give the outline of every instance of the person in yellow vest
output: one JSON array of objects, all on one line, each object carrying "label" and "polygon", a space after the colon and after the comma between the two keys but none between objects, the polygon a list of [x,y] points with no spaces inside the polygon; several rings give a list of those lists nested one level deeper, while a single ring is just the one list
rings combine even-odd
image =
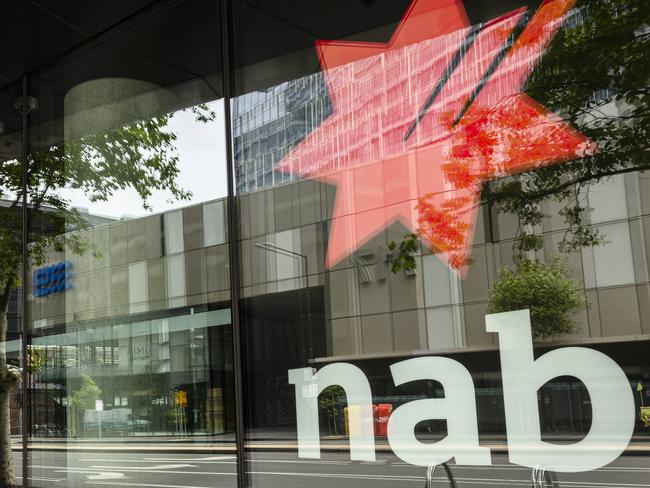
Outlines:
[{"label": "person in yellow vest", "polygon": [[640,381],[637,385],[636,389],[639,394],[640,399],[641,403],[640,404],[639,417],[643,422],[645,427],[650,427],[650,406],[645,406],[643,393],[644,387],[643,383]]}]

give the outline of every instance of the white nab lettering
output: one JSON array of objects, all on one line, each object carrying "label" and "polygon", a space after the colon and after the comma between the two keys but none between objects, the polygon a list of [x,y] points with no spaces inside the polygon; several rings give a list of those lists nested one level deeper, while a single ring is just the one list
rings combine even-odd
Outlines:
[{"label": "white nab lettering", "polygon": [[[597,469],[615,460],[625,449],[633,433],[635,418],[633,393],[626,375],[612,359],[600,352],[585,347],[569,347],[553,350],[534,360],[529,310],[486,315],[486,327],[489,332],[498,332],[499,340],[509,457],[511,462],[528,467],[545,466],[549,470],[559,472],[579,472]],[[541,440],[537,392],[547,381],[560,376],[572,376],[583,382],[590,395],[592,410],[592,425],[586,437],[574,444],[552,444]]]},{"label": "white nab lettering", "polygon": [[[635,420],[635,406],[633,392],[625,373],[613,360],[601,352],[583,347],[567,347],[554,350],[534,360],[529,311],[524,310],[486,316],[486,331],[498,333],[509,458],[512,463],[533,468],[542,465],[549,471],[564,472],[582,472],[598,469],[617,459],[627,446],[632,436]],[[474,385],[467,369],[457,361],[441,357],[421,357],[398,362],[390,368],[396,386],[419,380],[434,380],[443,384],[444,398],[419,399],[404,404],[395,409],[388,421],[388,441],[395,454],[408,463],[423,466],[455,459],[457,464],[474,465],[490,465],[490,449],[480,446]],[[335,363],[323,367],[315,374],[311,368],[289,370],[289,381],[295,388],[299,457],[320,458],[320,437],[318,409],[318,396],[327,386],[338,385],[344,389],[348,404],[348,422],[350,430],[350,455],[353,460],[373,461],[375,457],[375,443],[373,429],[372,393],[367,378],[357,366],[345,363]],[[563,376],[575,377],[585,385],[591,399],[592,421],[588,434],[580,441],[568,444],[552,444],[541,440],[537,392],[547,381]],[[440,442],[422,443],[415,437],[415,428],[418,423],[430,419],[447,420],[447,434]]]},{"label": "white nab lettering", "polygon": [[[442,384],[445,397],[411,401],[397,408],[389,419],[388,428],[388,438],[392,449],[402,460],[415,465],[426,466],[433,462],[439,464],[454,458],[457,464],[491,465],[489,448],[479,447],[478,432],[474,385],[467,369],[452,359],[440,357],[421,357],[400,362],[391,366],[391,370],[396,386],[416,380],[436,380]],[[445,438],[435,443],[423,443],[417,440],[414,431],[416,424],[427,419],[446,419],[448,432]]]},{"label": "white nab lettering", "polygon": [[337,385],[341,386],[345,392],[348,404],[348,421],[350,426],[358,426],[359,435],[350,437],[350,454],[352,460],[375,461],[374,422],[372,404],[372,395],[367,378],[359,368],[353,365],[345,363],[333,363],[322,368],[314,375],[311,368],[302,368],[289,371],[289,383],[295,386],[297,427],[298,435],[298,456],[305,458],[320,458],[320,437],[318,415],[318,396],[327,386]]}]

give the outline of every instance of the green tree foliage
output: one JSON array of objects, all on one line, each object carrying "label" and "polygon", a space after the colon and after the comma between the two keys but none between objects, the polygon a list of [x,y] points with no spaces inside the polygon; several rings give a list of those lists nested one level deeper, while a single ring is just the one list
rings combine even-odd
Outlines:
[{"label": "green tree foliage", "polygon": [[577,327],[572,315],[584,306],[584,300],[574,281],[570,278],[570,270],[565,260],[556,256],[544,264],[525,258],[519,258],[513,266],[505,266],[501,269],[497,280],[489,292],[488,313],[497,313],[525,309],[529,309],[530,313],[533,338],[540,339],[571,333]]},{"label": "green tree foliage", "polygon": [[27,361],[27,366],[29,374],[34,374],[39,372],[43,368],[47,365],[47,352],[45,349],[37,348],[31,345],[28,350]]},{"label": "green tree foliage", "polygon": [[81,379],[81,385],[73,391],[70,397],[70,401],[72,405],[77,411],[82,413],[86,410],[95,410],[95,403],[101,396],[101,390],[90,376],[84,375]]},{"label": "green tree foliage", "polygon": [[389,241],[388,248],[390,252],[389,259],[391,270],[394,274],[401,270],[408,271],[416,270],[417,264],[415,256],[419,248],[418,235],[411,233],[407,233],[399,244],[394,241]]},{"label": "green tree foliage", "polygon": [[338,435],[338,418],[340,417],[345,401],[345,393],[342,387],[335,385],[331,385],[322,392],[319,397],[319,407],[325,411],[328,419],[328,429],[330,434]]},{"label": "green tree foliage", "polygon": [[648,143],[650,134],[650,11],[646,0],[580,0],[524,88],[526,93],[555,112],[597,144],[598,150],[594,155],[559,164],[539,168],[515,177],[493,182],[488,191],[483,192],[483,200],[495,206],[497,210],[517,215],[519,223],[516,251],[521,252],[542,247],[542,238],[530,230],[546,216],[543,203],[551,198],[559,204],[567,229],[560,243],[560,250],[566,252],[603,243],[605,238],[589,222],[589,210],[585,197],[588,186],[616,175],[650,169],[650,148]]},{"label": "green tree foliage", "polygon": [[[62,251],[66,249],[77,254],[94,251],[80,233],[67,231],[87,229],[88,224],[84,218],[61,194],[61,190],[82,190],[91,202],[107,201],[118,191],[132,189],[139,195],[144,209],[150,209],[149,201],[154,192],[167,190],[175,200],[188,200],[192,195],[177,184],[179,158],[175,144],[177,136],[167,125],[174,114],[165,114],[153,118],[137,120],[118,128],[83,136],[76,140],[62,142],[35,149],[29,153],[26,161],[29,204],[30,231],[27,237],[30,260],[33,266],[44,264],[47,250]],[[13,198],[8,206],[0,207],[0,486],[14,485],[9,426],[9,395],[18,383],[19,375],[15,374],[15,368],[8,364],[3,344],[6,340],[8,307],[12,291],[21,285],[20,270],[22,259],[22,162],[17,160],[8,160],[0,164],[0,194]],[[197,122],[205,123],[215,119],[216,115],[207,105],[202,104],[191,108]],[[94,389],[87,385],[88,399]]]},{"label": "green tree foliage", "polygon": [[95,403],[101,396],[102,392],[93,379],[85,374],[81,379],[79,387],[73,390],[70,396],[70,402],[72,406],[72,416],[75,428],[74,429],[75,432],[80,432],[83,421],[84,414],[86,410],[94,410],[96,405]]},{"label": "green tree foliage", "polygon": [[[484,186],[480,200],[499,212],[516,216],[518,223],[513,254],[519,256],[530,250],[540,249],[543,244],[542,236],[534,231],[547,215],[550,201],[564,220],[566,230],[559,243],[559,251],[568,253],[586,246],[595,246],[604,243],[606,238],[589,220],[590,209],[585,196],[591,185],[625,173],[650,170],[650,11],[647,0],[579,0],[524,87],[525,92],[589,138],[597,147],[595,154],[562,163],[534,168],[521,174],[494,180]],[[498,137],[485,127],[486,138]],[[402,270],[399,257],[393,271]]]}]

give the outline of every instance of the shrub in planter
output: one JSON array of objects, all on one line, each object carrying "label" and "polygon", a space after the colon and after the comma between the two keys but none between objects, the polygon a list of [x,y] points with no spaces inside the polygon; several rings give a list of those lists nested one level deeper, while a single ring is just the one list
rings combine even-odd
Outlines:
[{"label": "shrub in planter", "polygon": [[495,313],[525,309],[530,310],[532,332],[534,339],[543,339],[554,336],[572,333],[577,329],[573,314],[585,305],[584,299],[570,275],[570,270],[565,259],[554,256],[546,264],[525,258],[519,258],[513,266],[505,266],[500,269],[498,278],[489,293],[488,313]]}]

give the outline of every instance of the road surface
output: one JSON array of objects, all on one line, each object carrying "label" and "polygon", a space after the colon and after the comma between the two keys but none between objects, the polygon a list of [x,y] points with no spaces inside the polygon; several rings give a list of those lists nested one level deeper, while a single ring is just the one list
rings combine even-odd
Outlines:
[{"label": "road surface", "polygon": [[[126,450],[122,453],[80,452],[32,452],[31,461],[32,487],[53,487],[212,488],[236,488],[236,458],[231,454],[182,454],[130,452]],[[248,470],[251,478],[251,486],[269,488],[330,488],[334,487],[361,488],[423,487],[425,468],[409,466],[390,454],[379,454],[376,462],[351,462],[346,453],[324,453],[321,460],[298,459],[295,452],[253,452]],[[609,466],[590,473],[558,475],[559,487],[576,488],[650,488],[650,456],[624,456]],[[509,464],[505,455],[492,455],[493,466],[479,467],[451,466],[458,487],[470,488],[531,487],[531,470]],[[439,470],[434,486],[449,486]],[[20,454],[16,452],[16,463],[20,465]]]}]

